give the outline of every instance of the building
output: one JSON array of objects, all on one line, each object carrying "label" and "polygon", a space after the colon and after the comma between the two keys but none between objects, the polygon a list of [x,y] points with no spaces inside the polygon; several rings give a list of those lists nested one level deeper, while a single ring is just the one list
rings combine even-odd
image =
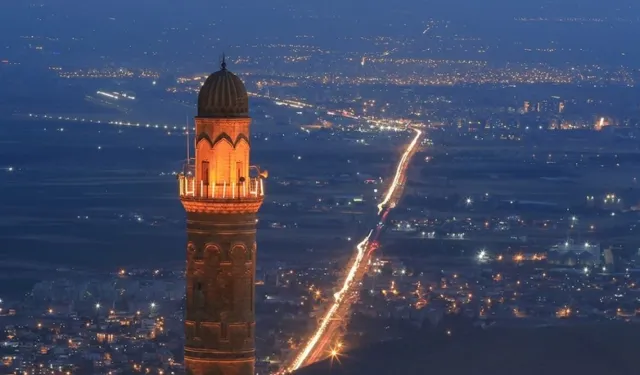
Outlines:
[{"label": "building", "polygon": [[609,247],[605,249],[603,254],[604,256],[604,262],[606,266],[613,266],[615,262],[615,260],[612,247]]},{"label": "building", "polygon": [[552,246],[548,252],[548,261],[553,264],[557,264],[569,266],[582,265],[599,265],[601,262],[601,248],[599,244],[594,244],[587,242],[583,244],[576,243],[572,240],[567,240],[566,242]]},{"label": "building", "polygon": [[200,375],[221,374],[254,375],[255,359],[255,304],[256,215],[263,201],[263,180],[268,174],[250,166],[250,122],[247,92],[242,80],[227,70],[224,58],[220,70],[210,75],[201,88],[198,99],[198,111],[195,121],[195,155],[179,178],[180,197],[187,214],[187,242],[185,340],[185,366],[187,374]]}]

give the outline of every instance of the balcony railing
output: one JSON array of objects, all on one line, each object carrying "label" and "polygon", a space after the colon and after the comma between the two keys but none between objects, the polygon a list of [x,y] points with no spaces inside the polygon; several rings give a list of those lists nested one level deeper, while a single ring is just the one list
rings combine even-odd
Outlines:
[{"label": "balcony railing", "polygon": [[179,177],[179,188],[181,197],[192,197],[198,199],[254,199],[264,196],[264,183],[262,178],[249,178],[242,182],[228,183],[229,182],[215,183],[205,183],[205,181],[196,181],[195,176],[181,174]]}]

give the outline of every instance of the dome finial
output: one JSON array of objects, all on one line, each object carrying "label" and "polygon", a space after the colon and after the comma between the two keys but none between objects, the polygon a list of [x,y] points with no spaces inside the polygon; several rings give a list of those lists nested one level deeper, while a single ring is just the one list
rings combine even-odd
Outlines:
[{"label": "dome finial", "polygon": [[226,57],[224,52],[222,56],[221,70],[225,71],[226,69]]}]

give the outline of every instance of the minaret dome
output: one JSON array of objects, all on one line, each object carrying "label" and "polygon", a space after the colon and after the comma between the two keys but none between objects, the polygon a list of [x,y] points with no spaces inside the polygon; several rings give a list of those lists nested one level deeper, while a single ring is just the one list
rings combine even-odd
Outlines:
[{"label": "minaret dome", "polygon": [[224,58],[220,70],[210,75],[206,80],[200,90],[198,98],[198,117],[215,118],[249,118],[248,97],[247,91],[242,81],[235,75],[226,69],[226,63]]}]

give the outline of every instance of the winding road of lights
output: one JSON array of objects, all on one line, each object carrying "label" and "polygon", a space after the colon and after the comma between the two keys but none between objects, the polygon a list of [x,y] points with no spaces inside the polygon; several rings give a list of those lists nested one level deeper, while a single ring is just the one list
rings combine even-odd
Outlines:
[{"label": "winding road of lights", "polygon": [[385,205],[390,201],[396,190],[400,180],[402,174],[402,170],[411,153],[415,147],[422,133],[422,131],[414,128],[416,135],[405,151],[397,167],[392,184],[390,186],[385,197],[382,202],[378,206],[378,215],[382,212]]},{"label": "winding road of lights", "polygon": [[335,301],[322,319],[320,324],[315,332],[306,344],[304,348],[296,358],[288,370],[290,373],[301,367],[308,357],[311,352],[316,346],[318,342],[326,330],[340,306],[345,294],[349,289],[357,271],[364,257],[369,239],[373,231],[370,231],[367,237],[357,245],[357,255],[352,267],[350,269],[341,289],[334,294]]},{"label": "winding road of lights", "polygon": [[[356,247],[357,250],[355,259],[349,270],[340,290],[334,294],[334,301],[329,309],[322,319],[316,330],[304,346],[303,350],[297,355],[291,366],[287,368],[287,372],[292,372],[298,369],[303,365],[322,337],[331,322],[340,308],[346,294],[352,286],[355,277],[358,270],[362,265],[371,235],[373,234],[373,229]],[[385,206],[391,199],[397,190],[404,168],[423,131],[414,128],[416,135],[406,149],[398,165],[392,182],[383,201],[377,206],[379,215]]]}]

